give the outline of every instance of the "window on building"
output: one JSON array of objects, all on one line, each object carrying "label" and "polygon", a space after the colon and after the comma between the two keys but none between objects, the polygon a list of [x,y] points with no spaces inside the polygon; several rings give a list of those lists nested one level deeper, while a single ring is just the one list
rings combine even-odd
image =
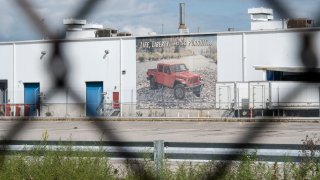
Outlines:
[{"label": "window on building", "polygon": [[270,81],[314,81],[315,79],[320,77],[320,72],[307,73],[303,72],[291,72],[273,71],[267,71],[267,80]]},{"label": "window on building", "polygon": [[267,73],[267,80],[270,81],[281,81],[283,77],[283,73],[278,71],[269,71],[265,72]]}]

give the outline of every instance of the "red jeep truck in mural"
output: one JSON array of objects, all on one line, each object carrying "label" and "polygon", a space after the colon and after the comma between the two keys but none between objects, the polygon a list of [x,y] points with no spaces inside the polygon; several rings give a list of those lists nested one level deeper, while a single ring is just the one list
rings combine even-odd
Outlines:
[{"label": "red jeep truck in mural", "polygon": [[201,76],[197,74],[195,74],[189,71],[185,64],[181,63],[160,63],[157,65],[157,69],[149,69],[147,72],[147,78],[150,82],[150,89],[157,89],[162,86],[175,89],[174,90],[174,95],[176,99],[184,99],[185,97],[186,92],[192,92],[198,97],[200,97],[200,95],[203,85],[201,82]]}]

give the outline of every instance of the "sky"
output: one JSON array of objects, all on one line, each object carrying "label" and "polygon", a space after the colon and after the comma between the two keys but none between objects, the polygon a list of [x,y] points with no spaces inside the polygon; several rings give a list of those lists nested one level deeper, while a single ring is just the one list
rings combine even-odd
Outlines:
[{"label": "sky", "polygon": [[[250,18],[247,12],[248,8],[259,7],[263,7],[270,8],[271,5],[264,3],[269,0],[172,0],[100,0],[91,13],[86,18],[87,22],[102,24],[106,27],[118,28],[121,31],[128,31],[138,36],[142,35],[146,35],[150,32],[162,33],[162,23],[165,34],[172,34],[178,32],[179,15],[179,3],[182,2],[186,3],[186,24],[191,33],[196,32],[200,29],[200,32],[218,32],[225,31],[229,28],[233,28],[240,31],[250,29]],[[38,30],[21,8],[14,2],[17,0],[0,0],[0,42],[7,41],[32,40],[42,39],[43,35]],[[54,32],[58,32],[63,31],[62,19],[66,18],[73,18],[75,11],[79,9],[79,5],[88,0],[26,0],[31,3],[35,11],[48,27]],[[317,8],[320,4],[320,0],[278,0],[282,3],[292,12],[294,17],[309,18],[315,18],[317,15]],[[275,12],[275,19],[281,19],[280,15]]]}]

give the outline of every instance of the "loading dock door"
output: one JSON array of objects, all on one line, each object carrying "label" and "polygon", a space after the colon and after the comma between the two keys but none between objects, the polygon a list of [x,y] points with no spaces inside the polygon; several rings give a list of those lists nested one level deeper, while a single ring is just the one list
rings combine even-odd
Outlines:
[{"label": "loading dock door", "polygon": [[40,84],[38,83],[24,83],[24,97],[25,111],[25,115],[28,116],[36,116],[38,111],[40,110]]},{"label": "loading dock door", "polygon": [[89,116],[97,116],[99,115],[98,111],[99,111],[100,104],[102,103],[103,89],[103,82],[86,82],[86,115]]}]

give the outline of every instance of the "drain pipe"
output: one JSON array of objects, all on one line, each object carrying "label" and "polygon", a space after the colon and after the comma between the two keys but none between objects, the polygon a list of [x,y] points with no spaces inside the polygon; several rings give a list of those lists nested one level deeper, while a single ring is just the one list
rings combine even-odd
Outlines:
[{"label": "drain pipe", "polygon": [[246,52],[246,37],[245,33],[242,33],[242,81],[245,82],[246,80],[246,69],[245,71],[246,65],[245,67],[247,55]]},{"label": "drain pipe", "polygon": [[[12,99],[11,103],[14,104],[15,104],[15,91],[16,75],[16,45],[17,44],[13,43],[13,77],[12,88],[13,86],[12,93]],[[13,113],[15,113],[15,108],[13,108]]]},{"label": "drain pipe", "polygon": [[119,71],[120,76],[119,91],[120,95],[119,95],[120,111],[120,117],[124,116],[123,115],[122,95],[122,66],[123,50],[123,41],[121,37],[120,39],[120,73]]}]

